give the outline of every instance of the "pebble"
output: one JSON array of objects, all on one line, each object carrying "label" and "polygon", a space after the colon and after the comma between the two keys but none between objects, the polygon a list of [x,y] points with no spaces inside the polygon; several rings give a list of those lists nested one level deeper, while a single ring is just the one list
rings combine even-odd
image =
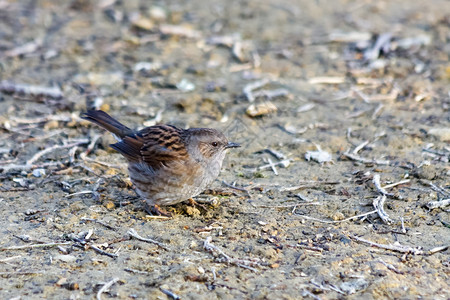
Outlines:
[{"label": "pebble", "polygon": [[45,173],[46,175],[45,169],[39,168],[40,169],[35,169],[32,171],[32,175],[35,177],[39,178],[40,177],[45,176]]},{"label": "pebble", "polygon": [[257,105],[253,104],[248,107],[246,111],[247,115],[251,117],[256,117],[266,115],[277,111],[277,108],[273,103],[269,102],[265,102]]}]

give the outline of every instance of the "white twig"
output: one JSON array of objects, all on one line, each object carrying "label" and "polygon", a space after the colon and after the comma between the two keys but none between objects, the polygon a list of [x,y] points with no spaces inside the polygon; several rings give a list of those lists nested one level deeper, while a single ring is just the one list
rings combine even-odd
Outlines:
[{"label": "white twig", "polygon": [[31,158],[26,162],[26,165],[31,165],[44,155],[54,151],[60,149],[70,148],[81,144],[85,144],[89,142],[90,141],[86,139],[77,142],[65,145],[55,145],[51,147],[45,149],[37,153]]},{"label": "white twig", "polygon": [[347,150],[343,155],[352,160],[368,164],[387,165],[391,164],[389,160],[382,160],[370,159],[364,158],[354,154],[350,153]]},{"label": "white twig", "polygon": [[12,170],[21,170],[25,171],[36,168],[41,168],[46,167],[59,165],[61,163],[59,162],[47,162],[49,163],[44,163],[36,165],[20,164],[12,164],[1,166],[0,169],[5,173]]},{"label": "white twig", "polygon": [[373,182],[376,188],[382,195],[377,197],[373,201],[373,205],[374,207],[377,211],[379,216],[385,224],[388,224],[393,222],[393,221],[384,210],[384,202],[386,201],[387,197],[388,196],[392,196],[394,195],[389,193],[381,186],[380,179],[380,175],[376,173],[373,177]]},{"label": "white twig", "polygon": [[379,174],[375,174],[373,177],[373,182],[376,188],[382,195],[389,196],[393,197],[394,195],[390,193],[387,192],[386,189],[381,186],[381,181],[380,183],[381,178]]},{"label": "white twig", "polygon": [[438,201],[432,201],[427,203],[426,206],[429,209],[442,208],[450,205],[450,198],[446,199],[445,199]]},{"label": "white twig", "polygon": [[8,261],[16,259],[21,257],[21,255],[16,255],[18,256],[7,257],[9,258],[0,259],[0,263],[7,263]]},{"label": "white twig", "polygon": [[387,185],[384,186],[384,189],[388,189],[396,186],[399,185],[407,183],[411,182],[410,181],[410,179],[407,179],[394,183]]},{"label": "white twig", "polygon": [[429,250],[429,253],[432,254],[443,251],[448,250],[446,249],[450,248],[450,244],[442,246],[441,246],[433,248],[434,249]]},{"label": "white twig", "polygon": [[296,215],[309,220],[321,222],[321,223],[332,224],[345,222],[350,220],[355,219],[366,216],[372,214],[377,213],[377,210],[373,210],[359,215],[350,217],[342,220],[333,221],[323,220],[316,218],[308,216],[296,214]]},{"label": "white twig", "polygon": [[268,158],[268,162],[270,166],[270,167],[276,176],[277,175],[278,175],[277,169],[276,169],[275,165],[270,158]]},{"label": "white twig", "polygon": [[165,289],[161,287],[160,288],[161,292],[162,292],[172,299],[177,300],[181,299],[182,298],[173,292],[169,290]]},{"label": "white twig", "polygon": [[352,154],[357,155],[357,153],[367,145],[368,145],[370,141],[368,140],[366,140],[366,141],[362,143],[356,147],[355,148],[352,153]]},{"label": "white twig", "polygon": [[388,245],[376,243],[356,236],[348,236],[351,238],[357,241],[365,243],[370,245],[376,247],[388,250],[404,253],[410,253],[416,255],[420,255],[424,254],[424,251],[419,248],[414,248],[409,246],[397,245]]},{"label": "white twig", "polygon": [[56,99],[61,99],[63,96],[61,89],[57,86],[50,87],[33,85],[21,84],[15,83],[8,81],[2,81],[0,84],[0,91],[6,93],[10,93],[37,97],[41,96]]},{"label": "white twig", "polygon": [[35,244],[19,246],[13,246],[4,248],[0,248],[0,251],[15,250],[19,250],[33,248],[52,247],[62,245],[67,245],[71,243],[69,242],[63,242],[61,243],[53,243],[39,244]]},{"label": "white twig", "polygon": [[393,222],[393,221],[384,210],[383,205],[384,207],[384,203],[387,198],[385,195],[381,195],[374,199],[373,204],[373,206],[376,210],[379,216],[385,224],[389,224]]},{"label": "white twig", "polygon": [[108,282],[104,285],[102,287],[98,292],[96,296],[97,300],[102,300],[101,295],[101,294],[105,292],[113,285],[121,279],[118,278],[114,278],[114,279]]},{"label": "white twig", "polygon": [[253,90],[255,90],[264,86],[270,82],[270,80],[268,79],[262,79],[262,80],[254,82],[251,83],[246,85],[243,89],[243,92],[249,102],[253,102],[255,100],[255,96],[253,94]]},{"label": "white twig", "polygon": [[377,260],[382,263],[384,265],[389,269],[393,271],[398,274],[402,274],[404,273],[398,270],[391,264],[389,264],[385,262],[380,258]]}]

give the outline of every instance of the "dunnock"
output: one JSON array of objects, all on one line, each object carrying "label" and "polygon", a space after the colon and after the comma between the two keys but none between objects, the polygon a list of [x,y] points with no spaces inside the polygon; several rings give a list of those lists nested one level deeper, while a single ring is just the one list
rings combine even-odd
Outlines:
[{"label": "dunnock", "polygon": [[166,214],[159,206],[171,205],[184,201],[198,195],[211,183],[218,177],[227,149],[241,146],[237,144],[228,142],[227,138],[218,130],[207,128],[193,128],[185,130],[171,125],[159,125],[147,127],[139,131],[134,131],[100,110],[89,110],[80,117],[98,125],[112,133],[119,142],[109,145],[122,154],[128,161],[128,169],[131,180],[140,196],[145,199],[148,205],[159,214]]}]

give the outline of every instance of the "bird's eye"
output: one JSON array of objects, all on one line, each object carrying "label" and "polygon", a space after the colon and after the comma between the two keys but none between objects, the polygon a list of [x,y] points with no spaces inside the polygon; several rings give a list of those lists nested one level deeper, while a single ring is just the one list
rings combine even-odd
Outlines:
[{"label": "bird's eye", "polygon": [[218,143],[216,142],[212,142],[212,146],[217,147],[218,145]]}]

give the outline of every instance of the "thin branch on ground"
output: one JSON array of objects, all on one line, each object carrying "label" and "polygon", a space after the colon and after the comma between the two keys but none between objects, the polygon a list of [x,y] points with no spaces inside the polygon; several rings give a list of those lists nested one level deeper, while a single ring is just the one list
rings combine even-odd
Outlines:
[{"label": "thin branch on ground", "polygon": [[173,292],[169,290],[165,289],[161,287],[160,288],[161,292],[162,292],[170,298],[176,300],[178,300],[182,298]]},{"label": "thin branch on ground", "polygon": [[433,254],[439,252],[445,251],[450,248],[450,244],[447,245],[441,246],[439,246],[434,248],[430,250],[429,249],[429,254]]},{"label": "thin branch on ground", "polygon": [[213,237],[209,236],[205,239],[203,246],[205,250],[209,252],[215,256],[218,262],[222,262],[235,265],[239,267],[248,269],[254,272],[257,272],[257,270],[251,266],[259,266],[259,263],[255,261],[248,260],[238,259],[233,258],[226,254],[219,248],[211,243]]},{"label": "thin branch on ground", "polygon": [[16,272],[12,271],[14,272],[0,272],[0,277],[6,276],[17,275],[42,275],[43,273],[36,271],[20,271]]},{"label": "thin branch on ground", "polygon": [[385,224],[388,224],[393,222],[393,221],[384,210],[384,202],[385,202],[387,198],[386,196],[392,196],[394,195],[389,193],[382,187],[381,186],[380,179],[380,175],[376,173],[373,177],[373,182],[376,188],[382,195],[379,196],[373,200],[373,207],[376,209],[379,216]]},{"label": "thin branch on ground", "polygon": [[329,224],[333,224],[340,223],[359,218],[364,217],[371,214],[377,213],[377,210],[373,210],[365,213],[350,217],[342,220],[338,220],[334,221],[324,220],[308,216],[297,214],[294,215],[299,216],[305,219],[306,219],[323,223]]},{"label": "thin branch on ground", "polygon": [[382,188],[387,189],[392,188],[396,186],[408,183],[412,180],[409,179],[407,179],[394,183],[387,185],[386,185]]},{"label": "thin branch on ground", "polygon": [[376,243],[356,236],[349,236],[351,239],[364,243],[371,245],[371,246],[402,253],[410,253],[416,255],[422,255],[426,253],[418,247],[414,248],[409,246],[399,245],[388,245]]},{"label": "thin branch on ground", "polygon": [[101,249],[94,245],[90,244],[87,246],[92,249],[98,253],[102,255],[104,255],[112,258],[116,258],[119,256],[116,254],[107,252]]},{"label": "thin branch on ground", "polygon": [[319,186],[326,185],[334,185],[342,183],[338,181],[302,181],[298,183],[300,184],[299,185],[290,187],[282,187],[278,189],[280,192],[284,192],[288,191],[289,192],[301,189],[312,188],[321,187]]},{"label": "thin branch on ground", "polygon": [[449,199],[445,199],[438,201],[431,201],[426,204],[426,207],[429,209],[442,208],[450,205],[450,197]]},{"label": "thin branch on ground", "polygon": [[20,250],[34,248],[40,248],[53,247],[63,245],[67,245],[71,243],[69,242],[63,242],[59,243],[55,243],[39,244],[35,244],[18,246],[14,246],[2,248],[0,248],[0,251],[16,250]]},{"label": "thin branch on ground", "polygon": [[[85,152],[83,153],[81,153],[85,156],[87,156],[95,147],[95,146],[102,135],[98,134],[96,134],[91,140],[91,141],[88,146]],[[84,158],[80,156],[82,159]]]},{"label": "thin branch on ground", "polygon": [[433,190],[440,193],[445,196],[450,196],[450,192],[447,192],[444,188],[436,186],[433,182],[424,180],[421,180],[420,182],[430,186]]},{"label": "thin branch on ground", "polygon": [[237,187],[224,181],[222,181],[223,184],[228,187],[232,189],[233,189],[244,192],[248,194],[249,194],[249,191],[247,189],[243,188]]},{"label": "thin branch on ground", "polygon": [[47,162],[49,163],[44,163],[35,165],[19,164],[14,164],[4,165],[0,167],[0,169],[4,172],[2,173],[6,173],[12,170],[23,171],[25,171],[38,168],[44,168],[52,166],[56,166],[62,164],[59,162]]},{"label": "thin branch on ground", "polygon": [[130,268],[125,268],[124,271],[137,274],[145,275],[149,275],[151,274],[150,272],[138,270]]},{"label": "thin branch on ground", "polygon": [[162,243],[152,239],[142,237],[137,233],[135,229],[132,228],[128,230],[127,234],[139,240],[144,242],[151,243],[155,244],[165,250],[170,251],[170,248],[169,248],[165,245]]},{"label": "thin branch on ground", "polygon": [[102,286],[102,287],[98,292],[96,296],[96,299],[98,300],[102,300],[101,295],[107,291],[110,287],[120,280],[119,278],[115,278],[113,279]]},{"label": "thin branch on ground", "polygon": [[111,230],[117,231],[117,228],[113,227],[114,226],[109,225],[104,222],[100,220],[84,217],[82,217],[81,220],[83,220],[97,223]]},{"label": "thin branch on ground", "polygon": [[404,272],[398,270],[391,264],[389,264],[385,262],[380,258],[377,260],[380,262],[384,265],[390,270],[393,271],[398,274],[404,274]]},{"label": "thin branch on ground", "polygon": [[384,204],[387,198],[385,195],[380,195],[382,196],[379,196],[373,200],[373,206],[376,210],[379,216],[385,224],[389,224],[393,222],[393,221],[384,210]]},{"label": "thin branch on ground", "polygon": [[65,145],[55,145],[51,147],[47,148],[36,153],[33,157],[28,160],[27,159],[26,165],[31,165],[33,164],[43,156],[56,150],[62,149],[69,148],[82,144],[85,144],[89,142],[88,138],[77,142]]},{"label": "thin branch on ground", "polygon": [[364,158],[346,151],[346,152],[343,153],[344,156],[352,160],[367,164],[386,165],[390,165],[391,162],[388,160],[380,160]]},{"label": "thin branch on ground", "polygon": [[254,207],[263,208],[288,208],[300,206],[320,205],[322,205],[322,203],[318,202],[308,202],[306,203],[299,203],[284,205],[253,205]]}]

